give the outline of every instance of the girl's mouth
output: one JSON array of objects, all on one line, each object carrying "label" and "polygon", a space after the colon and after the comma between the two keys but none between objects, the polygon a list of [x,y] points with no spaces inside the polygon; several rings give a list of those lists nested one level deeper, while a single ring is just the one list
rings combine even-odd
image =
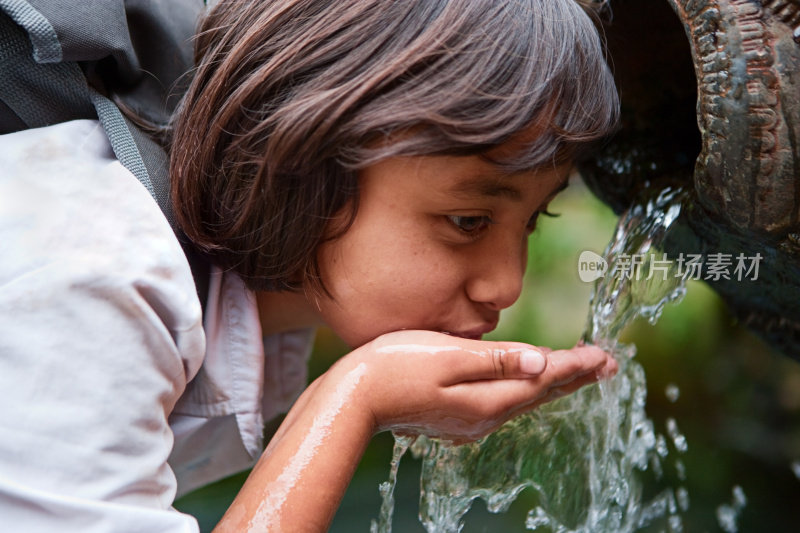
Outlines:
[{"label": "girl's mouth", "polygon": [[442,331],[442,333],[467,339],[477,340],[481,340],[484,335],[495,329],[497,322],[489,323],[477,327],[459,331]]}]

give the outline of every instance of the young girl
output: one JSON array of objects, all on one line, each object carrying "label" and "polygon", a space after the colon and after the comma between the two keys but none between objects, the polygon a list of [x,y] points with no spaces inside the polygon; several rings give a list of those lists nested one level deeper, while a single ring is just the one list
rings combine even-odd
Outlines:
[{"label": "young girl", "polygon": [[[327,527],[368,441],[379,430],[422,433],[464,443],[488,433],[508,419],[616,371],[614,359],[593,346],[556,351],[519,343],[481,341],[520,294],[529,234],[550,200],[565,186],[572,161],[615,126],[618,102],[593,23],[575,0],[222,0],[205,16],[196,40],[196,71],[172,125],[170,168],[174,210],[188,238],[214,264],[203,315],[186,259],[162,214],[133,176],[113,156],[107,138],[95,121],[75,121],[5,136],[0,143],[4,172],[0,180],[0,389],[5,394],[0,419],[0,521],[19,531],[197,531],[195,520],[170,508],[175,495],[255,464],[252,474],[218,527],[219,531],[322,531]],[[314,326],[326,324],[354,349],[305,389],[305,362]],[[291,407],[286,417],[262,454],[263,423]]]}]

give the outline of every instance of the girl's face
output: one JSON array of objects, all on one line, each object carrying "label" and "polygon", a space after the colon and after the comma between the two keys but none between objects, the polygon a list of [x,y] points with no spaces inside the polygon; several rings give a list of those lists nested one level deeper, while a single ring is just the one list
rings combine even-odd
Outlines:
[{"label": "girl's face", "polygon": [[322,278],[332,297],[321,297],[316,303],[324,321],[350,346],[359,346],[384,333],[406,329],[426,329],[471,338],[478,338],[495,328],[501,310],[511,305],[520,294],[527,255],[527,242],[539,214],[566,183],[568,167],[509,175],[501,173],[497,167],[478,157],[425,156],[388,159],[366,169],[359,178],[360,192],[357,214],[351,227],[340,238],[321,245],[319,259]]}]

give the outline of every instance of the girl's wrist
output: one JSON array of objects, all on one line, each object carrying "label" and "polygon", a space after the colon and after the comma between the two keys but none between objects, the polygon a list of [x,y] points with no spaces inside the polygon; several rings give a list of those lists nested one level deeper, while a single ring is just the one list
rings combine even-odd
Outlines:
[{"label": "girl's wrist", "polygon": [[372,371],[370,362],[359,353],[352,352],[339,360],[313,384],[314,388],[314,402],[320,402],[329,409],[335,409],[346,413],[347,424],[353,426],[353,430],[370,438],[380,430],[373,408],[374,402],[372,396],[374,389],[372,382]]}]

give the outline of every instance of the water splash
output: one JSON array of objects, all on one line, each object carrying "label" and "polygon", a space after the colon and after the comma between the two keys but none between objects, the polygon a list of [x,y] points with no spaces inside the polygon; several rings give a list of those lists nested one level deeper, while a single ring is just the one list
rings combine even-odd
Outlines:
[{"label": "water splash", "polygon": [[393,449],[393,456],[391,462],[389,479],[379,485],[379,491],[382,497],[382,503],[379,515],[378,521],[371,520],[370,533],[391,533],[391,521],[394,509],[394,492],[400,460],[414,440],[412,436],[405,436],[394,434],[395,441]]},{"label": "water splash", "polygon": [[[525,527],[532,530],[547,530],[559,533],[587,533],[597,531],[632,532],[663,518],[666,530],[675,532],[684,530],[679,512],[688,509],[689,499],[686,488],[667,488],[647,500],[637,474],[648,471],[660,479],[663,459],[668,453],[668,441],[656,432],[645,412],[646,386],[643,368],[633,360],[635,347],[622,345],[616,340],[624,327],[639,315],[654,323],[666,303],[680,299],[685,293],[684,281],[657,248],[680,213],[683,191],[667,189],[636,204],[620,218],[615,234],[604,255],[610,267],[594,288],[584,341],[600,346],[615,355],[620,367],[617,376],[511,420],[495,432],[473,444],[457,446],[419,436],[410,448],[415,456],[422,458],[420,520],[428,532],[455,533],[463,528],[463,518],[476,498],[484,499],[490,512],[505,512],[525,487],[533,489],[535,504],[526,517]],[[673,421],[667,428],[673,448],[685,452],[686,443]],[[373,529],[373,533],[391,531],[391,516]],[[403,447],[396,447],[393,465],[401,458]]]}]

